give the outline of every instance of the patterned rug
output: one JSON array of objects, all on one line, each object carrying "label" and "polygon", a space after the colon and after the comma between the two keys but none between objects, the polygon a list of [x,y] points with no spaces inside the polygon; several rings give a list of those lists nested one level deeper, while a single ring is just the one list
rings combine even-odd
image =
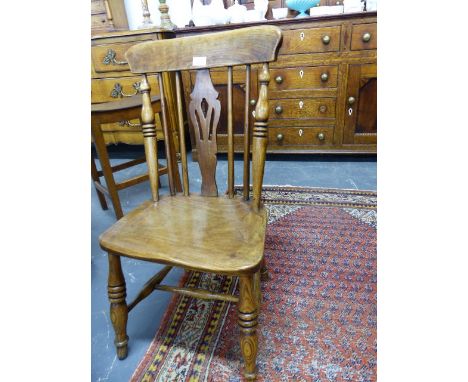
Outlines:
[{"label": "patterned rug", "polygon": [[[259,320],[259,352],[257,360],[259,375],[258,381],[376,381],[377,357],[376,328],[377,299],[376,242],[376,192],[363,191],[270,186],[264,188],[263,198],[270,213],[265,246],[265,256],[271,279],[262,284],[263,302]],[[174,295],[157,334],[131,380],[136,381],[229,381],[241,381],[241,357],[235,304],[219,301],[207,301]],[[236,294],[237,278],[218,276],[189,271],[181,282],[186,286],[204,288],[219,292]]]}]

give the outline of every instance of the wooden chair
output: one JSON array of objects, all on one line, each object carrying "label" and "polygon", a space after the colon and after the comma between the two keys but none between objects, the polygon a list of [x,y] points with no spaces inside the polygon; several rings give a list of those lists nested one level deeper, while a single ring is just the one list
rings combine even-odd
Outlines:
[{"label": "wooden chair", "polygon": [[[281,38],[281,29],[271,26],[260,26],[207,35],[141,43],[130,48],[125,54],[132,72],[142,75],[141,90],[143,101],[141,116],[146,156],[148,164],[152,199],[144,203],[117,222],[100,237],[100,245],[108,252],[109,266],[108,293],[110,301],[110,313],[115,333],[115,343],[119,360],[126,357],[128,339],[126,331],[128,312],[155,289],[174,292],[198,298],[229,301],[238,303],[238,320],[240,328],[240,342],[245,365],[244,376],[252,381],[256,377],[257,335],[257,319],[260,307],[260,272],[262,265],[267,216],[267,212],[260,201],[267,144],[269,62],[274,61]],[[177,194],[174,185],[170,186],[170,195],[160,197],[158,187],[157,149],[155,134],[154,112],[151,107],[150,89],[147,76],[154,73],[159,77],[164,132],[168,131],[165,113],[162,72],[175,72],[182,162],[183,194]],[[243,197],[236,197],[234,191],[234,161],[232,100],[233,66],[245,65],[246,78]],[[212,84],[209,68],[227,67],[228,85],[227,99],[228,119],[228,180],[227,195],[219,197],[215,178],[217,158],[216,133],[221,107],[217,92]],[[196,80],[188,107],[188,113],[195,127],[202,183],[201,194],[190,193],[182,117],[181,70],[196,70]],[[239,277],[239,297],[209,292],[204,290],[160,285],[172,266],[178,266],[185,269]],[[147,282],[133,302],[126,304],[126,288],[120,260],[121,256],[165,264],[164,268]],[[259,64],[259,94],[252,137],[252,162],[253,198],[249,199],[249,104],[251,64]]]},{"label": "wooden chair", "polygon": [[[104,195],[108,195],[111,200],[116,218],[120,219],[123,215],[121,204],[118,192],[123,189],[150,179],[147,173],[126,180],[119,183],[115,181],[113,174],[118,171],[134,166],[138,165],[146,161],[145,157],[135,159],[115,166],[111,166],[102,130],[101,125],[107,123],[114,123],[120,121],[129,121],[140,117],[142,103],[141,96],[138,95],[117,101],[94,104],[91,105],[91,131],[97,154],[101,164],[102,170],[98,171],[93,156],[91,158],[91,175],[101,206],[105,210],[109,209]],[[166,150],[166,159],[173,161],[174,174],[169,174],[170,181],[174,182],[178,191],[182,190],[176,162],[176,158],[175,149],[170,150]],[[161,113],[160,96],[153,96],[150,100],[156,113]],[[166,146],[173,147],[172,135],[165,136]],[[159,166],[159,175],[168,174],[168,167]],[[104,177],[106,186],[101,183],[100,177]]]}]

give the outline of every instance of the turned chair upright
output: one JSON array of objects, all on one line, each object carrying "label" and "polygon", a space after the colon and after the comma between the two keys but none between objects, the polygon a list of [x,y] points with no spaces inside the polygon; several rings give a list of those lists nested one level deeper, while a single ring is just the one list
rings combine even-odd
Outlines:
[{"label": "turned chair upright", "polygon": [[[179,293],[198,298],[229,301],[238,303],[238,320],[240,328],[240,343],[245,365],[244,376],[250,380],[256,379],[257,329],[261,297],[260,286],[260,272],[264,259],[263,253],[267,220],[267,213],[261,202],[261,195],[267,144],[269,62],[275,61],[281,37],[280,29],[273,26],[260,26],[206,35],[141,43],[130,48],[126,54],[131,72],[142,75],[141,90],[143,100],[141,117],[152,198],[121,219],[100,237],[101,246],[109,253],[109,277],[108,290],[118,358],[126,358],[128,338],[126,331],[128,312],[155,289]],[[183,194],[177,194],[174,186],[170,185],[170,195],[160,196],[158,186],[158,171],[156,135],[148,75],[157,75],[159,80],[163,129],[167,130],[163,84],[163,72],[175,72],[182,169]],[[233,66],[245,66],[246,76],[243,197],[235,196],[234,181],[233,88]],[[210,77],[210,68],[227,67],[228,83],[227,95],[228,173],[227,195],[219,197],[215,176],[217,159],[216,133],[220,115],[221,105]],[[239,297],[211,292],[199,289],[175,287],[160,284],[173,265],[186,269],[239,277]],[[195,129],[202,182],[200,195],[190,191],[184,133],[181,78],[182,70],[196,71],[196,80],[188,104],[188,114]],[[120,255],[167,265],[161,271],[148,281],[132,303],[127,304],[125,282],[120,261]],[[250,142],[249,117],[251,64],[259,64],[259,96],[256,106],[252,142]],[[250,146],[252,146],[252,199],[249,198],[250,182]],[[172,162],[168,161],[169,171],[173,173]]]}]

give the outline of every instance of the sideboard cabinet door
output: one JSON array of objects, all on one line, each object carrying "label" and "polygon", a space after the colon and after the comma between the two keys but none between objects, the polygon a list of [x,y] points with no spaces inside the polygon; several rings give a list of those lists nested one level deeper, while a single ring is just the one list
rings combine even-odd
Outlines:
[{"label": "sideboard cabinet door", "polygon": [[368,64],[355,64],[349,65],[347,90],[346,94],[345,121],[345,126],[343,140],[343,144],[377,144],[377,63],[370,63]]}]

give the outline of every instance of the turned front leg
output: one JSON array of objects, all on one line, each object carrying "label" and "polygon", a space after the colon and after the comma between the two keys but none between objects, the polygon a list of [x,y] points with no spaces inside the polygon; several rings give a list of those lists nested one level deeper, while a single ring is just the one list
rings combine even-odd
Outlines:
[{"label": "turned front leg", "polygon": [[238,321],[240,328],[240,341],[241,351],[245,362],[244,375],[247,380],[255,380],[257,373],[256,362],[258,343],[257,331],[258,305],[258,297],[254,283],[254,275],[239,276],[239,286]]},{"label": "turned front leg", "polygon": [[126,296],[126,289],[125,280],[122,272],[121,265],[120,256],[110,254],[108,255],[109,263],[108,294],[110,305],[110,315],[115,334],[114,344],[115,343],[117,355],[120,360],[126,358],[127,354],[128,337],[126,333],[126,329],[128,314],[128,310],[125,298]]}]

